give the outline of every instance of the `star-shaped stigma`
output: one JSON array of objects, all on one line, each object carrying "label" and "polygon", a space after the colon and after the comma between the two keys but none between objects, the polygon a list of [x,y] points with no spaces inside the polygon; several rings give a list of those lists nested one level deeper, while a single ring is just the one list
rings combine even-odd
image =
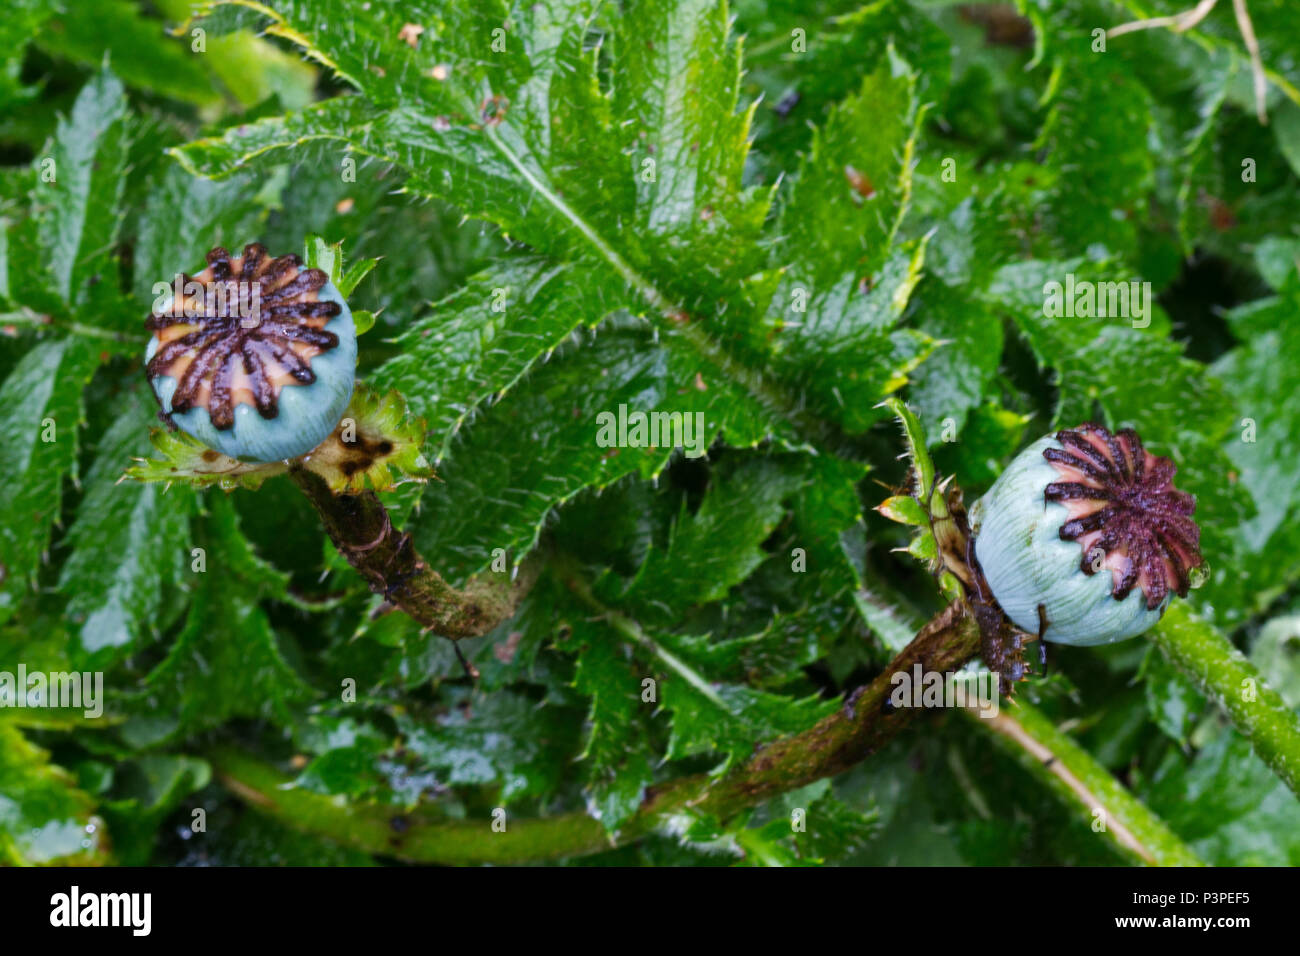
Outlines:
[{"label": "star-shaped stigma", "polygon": [[1062,478],[1046,486],[1045,499],[1065,505],[1070,512],[1059,530],[1061,539],[1077,541],[1082,547],[1081,570],[1089,575],[1108,567],[1113,576],[1113,595],[1117,601],[1126,598],[1135,586],[1142,587],[1148,610],[1158,607],[1171,590],[1184,597],[1190,585],[1189,572],[1204,562],[1199,551],[1199,529],[1193,518],[1195,498],[1172,485],[1176,469],[1172,461],[1146,452],[1136,432],[1128,428],[1113,434],[1100,425],[1090,423],[1058,432],[1056,438],[1063,448],[1048,448],[1043,453]]},{"label": "star-shaped stigma", "polygon": [[[158,339],[158,348],[146,367],[149,377],[170,376],[178,382],[171,400],[171,414],[183,413],[197,406],[207,409],[214,427],[223,431],[233,427],[235,408],[242,403],[254,406],[264,419],[277,417],[279,390],[288,385],[312,385],[316,380],[310,359],[340,344],[337,336],[323,327],[342,310],[336,302],[319,300],[319,291],[329,280],[321,269],[304,269],[296,254],[270,258],[261,244],[248,244],[241,256],[232,259],[224,248],[213,248],[206,256],[208,267],[196,276],[181,275],[169,310],[148,315],[146,325]],[[160,416],[171,425],[170,414]]]}]

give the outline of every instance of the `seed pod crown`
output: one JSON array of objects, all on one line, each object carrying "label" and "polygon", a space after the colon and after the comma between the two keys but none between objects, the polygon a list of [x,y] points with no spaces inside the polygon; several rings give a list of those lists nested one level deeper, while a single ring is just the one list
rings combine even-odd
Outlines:
[{"label": "seed pod crown", "polygon": [[1195,570],[1203,565],[1192,497],[1173,486],[1174,462],[1147,452],[1137,434],[1129,428],[1114,434],[1101,425],[1089,423],[1044,437],[1019,454],[970,513],[975,558],[998,605],[1017,627],[1059,643],[1089,644],[1108,643],[1136,635],[1158,621],[1173,593],[1186,596]]},{"label": "seed pod crown", "polygon": [[153,334],[146,355],[146,369],[161,407],[160,418],[224,454],[249,461],[271,461],[299,456],[311,450],[333,430],[347,405],[355,381],[356,331],[347,303],[322,270],[306,268],[296,255],[270,257],[263,246],[253,243],[234,259],[220,246],[208,251],[206,269],[194,276],[180,275],[170,300],[147,317],[145,325]]}]

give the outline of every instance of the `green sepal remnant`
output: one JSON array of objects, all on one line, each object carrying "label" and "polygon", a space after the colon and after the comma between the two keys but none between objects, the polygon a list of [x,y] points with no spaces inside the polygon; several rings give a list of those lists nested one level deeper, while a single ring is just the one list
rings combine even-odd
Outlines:
[{"label": "green sepal remnant", "polygon": [[964,512],[961,506],[961,491],[951,480],[937,481],[933,463],[928,452],[924,429],[917,415],[900,399],[890,398],[882,403],[902,424],[907,453],[912,463],[909,479],[911,487],[907,493],[891,496],[874,510],[890,520],[920,529],[905,551],[929,566],[937,574],[940,589],[947,600],[955,600],[962,595],[961,581],[968,577],[965,555]]},{"label": "green sepal remnant", "polygon": [[388,491],[407,481],[426,481],[433,473],[421,452],[425,431],[424,420],[408,417],[405,399],[396,390],[382,394],[360,383],[339,426],[329,438],[299,460],[305,468],[321,476],[335,493],[360,493],[368,484],[374,491]]},{"label": "green sepal remnant", "polygon": [[[348,299],[359,284],[379,263],[379,258],[360,259],[346,269],[342,241],[330,243],[318,236],[312,235],[305,239],[304,264],[310,268],[318,268],[327,273],[331,282],[344,298]],[[360,336],[373,328],[377,314],[363,310],[353,310],[352,314],[356,335]]]},{"label": "green sepal remnant", "polygon": [[262,464],[243,462],[216,452],[184,432],[155,428],[150,430],[150,440],[159,457],[147,459],[134,459],[137,463],[126,470],[121,480],[148,482],[184,483],[200,489],[216,486],[230,492],[240,486],[254,491],[268,478],[285,472],[286,466],[282,461]]},{"label": "green sepal remnant", "polygon": [[308,268],[318,268],[327,273],[331,282],[345,298],[349,298],[359,283],[380,261],[376,258],[360,259],[349,268],[345,268],[345,261],[341,242],[330,243],[318,236],[312,235],[305,240],[304,263]]},{"label": "green sepal remnant", "polygon": [[[315,449],[295,461],[324,479],[333,493],[356,493],[368,486],[377,491],[389,491],[405,481],[426,481],[433,473],[420,451],[424,435],[424,421],[408,417],[404,398],[397,392],[380,394],[359,382],[347,410],[333,433]],[[151,441],[159,457],[139,460],[125,472],[123,478],[146,482],[181,482],[198,488],[219,487],[228,492],[240,487],[255,490],[268,478],[285,473],[292,462],[249,463],[218,453],[187,434],[158,428],[151,431]]]}]

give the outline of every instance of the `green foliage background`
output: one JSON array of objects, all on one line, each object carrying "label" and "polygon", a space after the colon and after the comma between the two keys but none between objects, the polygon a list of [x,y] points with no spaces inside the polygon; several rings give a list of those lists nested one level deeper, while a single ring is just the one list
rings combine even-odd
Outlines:
[{"label": "green foliage background", "polygon": [[[0,37],[0,671],[103,670],[109,699],[102,720],[55,710],[0,708],[0,861],[16,863],[371,863],[388,855],[344,828],[302,817],[293,826],[247,809],[213,770],[214,754],[236,751],[288,772],[298,790],[380,809],[399,831],[409,812],[480,824],[485,847],[495,807],[514,820],[585,811],[617,834],[655,783],[742,763],[758,743],[808,727],[882,667],[911,630],[941,607],[931,578],[904,553],[906,533],[871,510],[905,479],[897,430],[877,403],[898,393],[922,416],[938,468],[978,494],[1019,447],[1059,424],[1134,425],[1195,495],[1212,578],[1191,600],[1300,706],[1299,300],[1300,34],[1284,0],[1250,2],[1270,78],[1268,127],[1255,120],[1249,67],[1228,4],[1184,37],[1157,30],[1113,39],[1096,53],[1094,31],[1178,4],[1023,0],[1020,8],[909,1],[661,0],[408,3],[282,0],[217,7],[191,22],[186,0],[12,0]],[[483,674],[471,687],[446,641],[388,613],[328,544],[305,500],[283,479],[234,493],[116,483],[133,456],[145,455],[155,407],[140,367],[152,283],[195,268],[209,246],[261,240],[275,253],[299,250],[312,233],[380,262],[351,297],[379,319],[361,341],[360,377],[401,391],[430,428],[425,451],[440,479],[388,496],[430,563],[455,583],[488,568],[494,552],[545,549],[547,569],[512,621],[463,647]],[[642,839],[574,863],[1130,863],[1093,829],[1089,808],[1062,799],[972,720],[932,717],[851,771],[725,820],[679,817]],[[1053,674],[1022,695],[1141,799],[1206,862],[1300,864],[1300,805],[1199,693],[1142,639],[1106,648],[1053,649]],[[620,406],[703,413],[713,445],[705,460],[661,449],[597,448],[594,416]],[[1101,281],[1150,280],[1159,299],[1151,325],[1043,316],[1043,284],[1072,274]],[[789,832],[794,807],[807,809],[808,832]],[[642,702],[642,679],[657,680],[657,701]]]}]

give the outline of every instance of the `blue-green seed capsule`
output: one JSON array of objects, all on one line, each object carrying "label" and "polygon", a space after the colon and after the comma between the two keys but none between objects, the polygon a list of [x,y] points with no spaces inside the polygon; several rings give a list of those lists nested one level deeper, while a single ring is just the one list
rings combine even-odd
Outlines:
[{"label": "blue-green seed capsule", "polygon": [[1199,529],[1192,517],[1195,499],[1172,486],[1175,468],[1171,460],[1146,453],[1136,433],[1127,429],[1113,435],[1101,425],[1087,424],[1042,438],[1018,455],[986,494],[969,510],[975,555],[993,596],[1014,625],[1035,635],[1046,620],[1045,639],[1056,643],[1087,645],[1110,643],[1141,634],[1160,619],[1174,592],[1184,597],[1203,563],[1199,550]]},{"label": "blue-green seed capsule", "polygon": [[172,296],[145,320],[153,334],[146,352],[147,373],[162,409],[159,417],[223,454],[248,461],[269,462],[300,456],[314,449],[336,427],[353,393],[357,349],[355,328],[348,304],[320,269],[304,269],[298,256],[269,257],[262,245],[250,244],[234,259],[221,247],[209,251],[206,268],[195,276],[179,276]]}]

